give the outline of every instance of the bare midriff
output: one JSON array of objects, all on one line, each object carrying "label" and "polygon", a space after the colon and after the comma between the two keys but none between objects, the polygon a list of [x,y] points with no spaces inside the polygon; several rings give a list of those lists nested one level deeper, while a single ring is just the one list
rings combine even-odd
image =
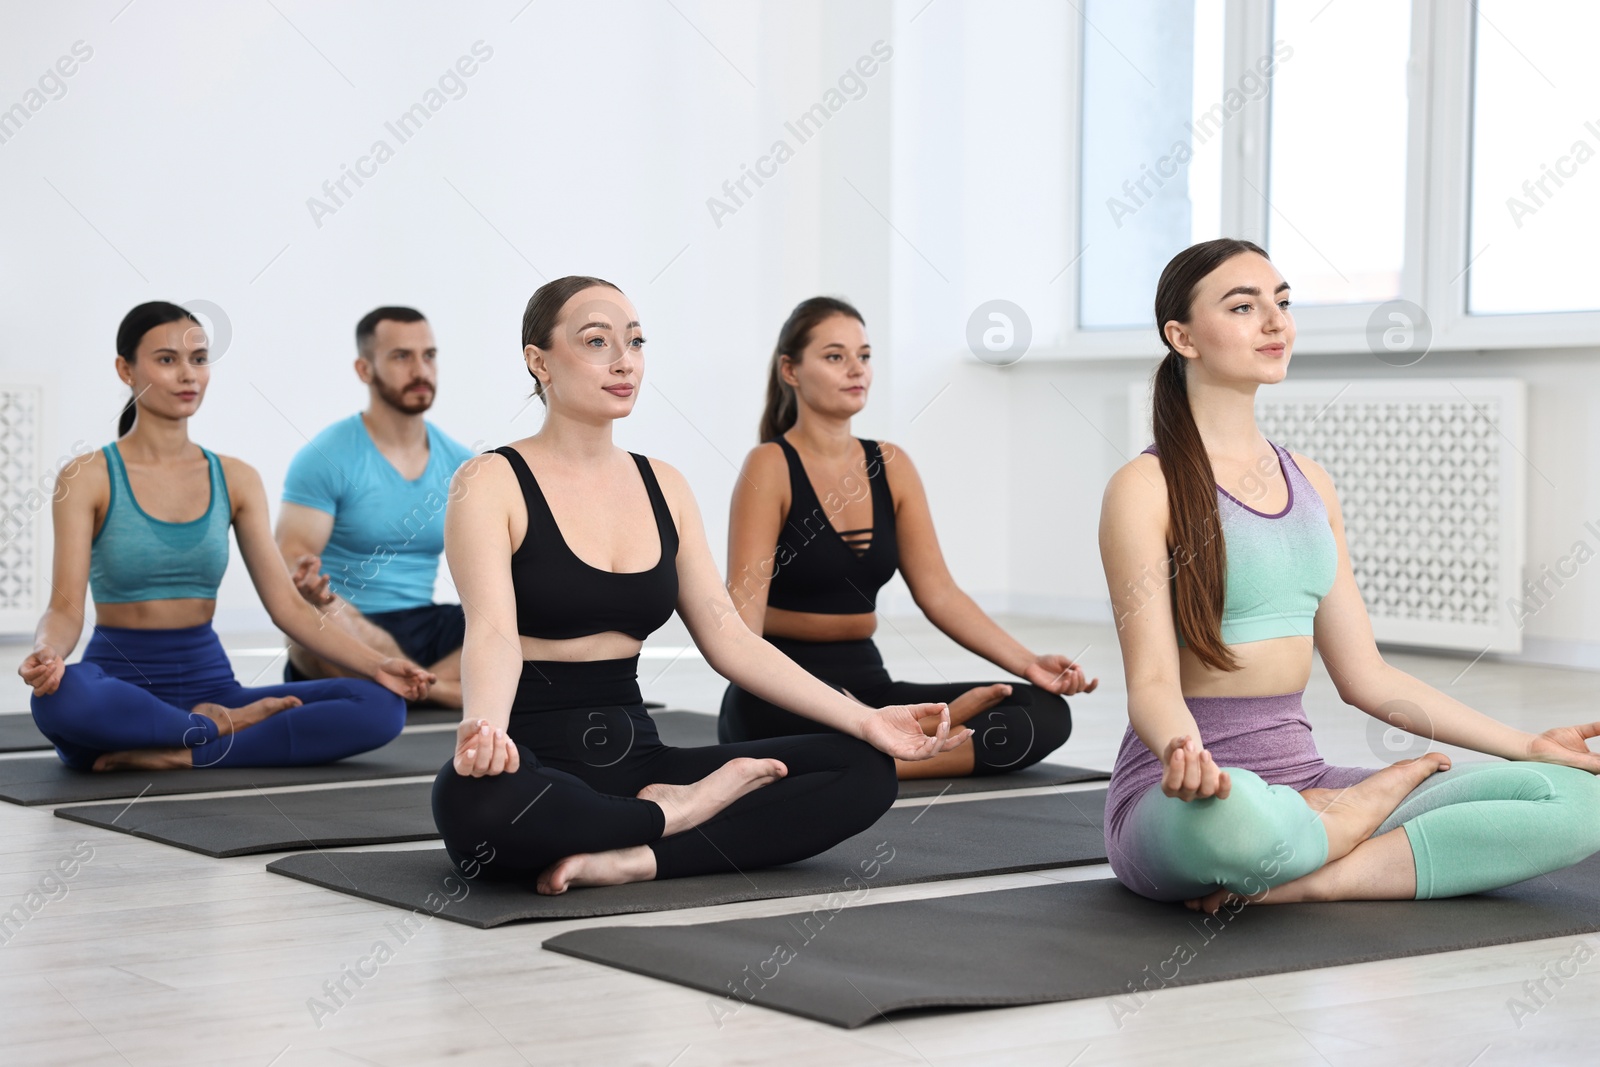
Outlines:
[{"label": "bare midriff", "polygon": [[1229,647],[1241,668],[1236,671],[1218,670],[1203,663],[1188,645],[1179,648],[1181,691],[1185,697],[1229,696],[1234,697],[1269,696],[1302,691],[1309,682],[1313,643],[1311,638],[1295,636],[1255,641]]},{"label": "bare midriff", "polygon": [[630,658],[640,653],[643,642],[627,634],[616,631],[608,631],[575,638],[559,639],[543,639],[519,635],[522,658],[528,660],[568,662],[581,662]]},{"label": "bare midriff", "polygon": [[876,614],[872,612],[853,614],[829,614],[795,611],[767,606],[763,621],[763,636],[818,642],[857,640],[871,637],[876,631]]},{"label": "bare midriff", "polygon": [[212,599],[190,598],[173,598],[156,600],[102,604],[97,602],[94,606],[96,625],[118,628],[141,629],[179,629],[202,625],[214,618],[216,601]]}]

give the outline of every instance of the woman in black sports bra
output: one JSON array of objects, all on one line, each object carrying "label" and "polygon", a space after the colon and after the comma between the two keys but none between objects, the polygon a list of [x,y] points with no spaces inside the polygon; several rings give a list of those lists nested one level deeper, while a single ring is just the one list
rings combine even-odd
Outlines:
[{"label": "woman in black sports bra", "polygon": [[[1036,655],[1004,631],[955,584],[942,558],[921,481],[908,456],[893,446],[851,436],[850,421],[864,406],[872,375],[864,321],[856,308],[836,298],[815,297],[798,305],[783,326],[773,355],[760,445],[749,454],[733,494],[729,532],[728,589],[746,625],[829,685],[872,705],[894,701],[948,701],[952,723],[974,729],[973,744],[897,768],[900,778],[1006,773],[1030,766],[1066,742],[1072,726],[1065,696],[1093,690],[1096,686],[1070,658],[1056,654]],[[920,684],[892,681],[871,638],[876,628],[876,594],[899,568],[928,619],[955,641],[1032,684],[960,682]],[[718,736],[726,742],[826,731],[827,725],[791,713],[734,682],[724,694]]]},{"label": "woman in black sports bra", "polygon": [[[948,709],[934,703],[869,709],[826,687],[745,628],[727,598],[689,488],[676,469],[615,447],[612,423],[631,412],[642,375],[642,338],[633,307],[614,286],[595,278],[569,277],[545,284],[531,297],[523,321],[524,360],[549,411],[540,433],[466,462],[456,473],[446,514],[445,554],[467,618],[461,669],[465,713],[453,761],[441,769],[432,792],[435,819],[452,860],[469,875],[534,882],[540,892],[769,866],[813,856],[872,825],[897,797],[892,759],[925,760],[963,745],[971,731],[948,725]],[[828,734],[691,749],[667,748],[642,705],[636,674],[640,646],[677,609],[711,666],[753,690],[830,726]]]}]

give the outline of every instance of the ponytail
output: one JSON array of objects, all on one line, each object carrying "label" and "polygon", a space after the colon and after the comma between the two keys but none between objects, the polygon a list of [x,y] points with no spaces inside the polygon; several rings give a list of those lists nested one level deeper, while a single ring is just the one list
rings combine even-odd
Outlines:
[{"label": "ponytail", "polygon": [[1241,665],[1220,636],[1226,586],[1226,553],[1213,468],[1193,416],[1186,383],[1188,361],[1172,347],[1164,328],[1169,321],[1188,322],[1195,289],[1201,280],[1228,259],[1247,251],[1266,257],[1266,253],[1253,242],[1224,238],[1197,244],[1181,252],[1168,263],[1161,276],[1155,300],[1155,322],[1166,353],[1152,378],[1152,427],[1157,452],[1168,493],[1173,611],[1178,632],[1202,662],[1218,670],[1239,670]]}]

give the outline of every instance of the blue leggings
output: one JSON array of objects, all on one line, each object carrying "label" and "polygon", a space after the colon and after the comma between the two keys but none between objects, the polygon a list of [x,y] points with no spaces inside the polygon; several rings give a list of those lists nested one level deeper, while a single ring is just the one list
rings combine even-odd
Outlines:
[{"label": "blue leggings", "polygon": [[[80,663],[68,665],[56,693],[30,700],[35,722],[69,767],[88,770],[100,754],[139,749],[190,748],[195,767],[297,766],[330,762],[380,747],[398,735],[406,720],[404,699],[372,681],[342,678],[255,687],[240,686],[211,623],[174,629],[142,629],[96,626]],[[267,696],[298,696],[303,703],[238,732],[219,737],[216,722],[190,710],[202,702],[237,708]]]},{"label": "blue leggings", "polygon": [[[1600,851],[1600,777],[1575,768],[1528,761],[1461,764],[1432,775],[1411,791],[1373,835],[1404,829],[1417,871],[1415,899],[1457,896],[1505,886],[1573,865]],[[1124,884],[1153,899],[1175,901],[1203,896],[1221,886],[1246,897],[1313,872],[1326,863],[1328,844],[1323,824],[1303,798],[1289,786],[1268,784],[1252,771],[1230,767],[1230,796],[1185,802],[1163,794],[1159,784],[1148,787],[1131,810],[1111,854],[1113,867]]]}]

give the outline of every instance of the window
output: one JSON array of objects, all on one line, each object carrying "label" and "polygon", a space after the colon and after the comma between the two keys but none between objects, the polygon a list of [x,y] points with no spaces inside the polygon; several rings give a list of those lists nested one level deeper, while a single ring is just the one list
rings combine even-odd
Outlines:
[{"label": "window", "polygon": [[1550,0],[1535,4],[1478,0],[1474,32],[1470,231],[1471,266],[1468,282],[1468,311],[1474,315],[1600,310],[1600,285],[1596,285],[1595,251],[1600,245],[1600,67],[1593,58],[1594,42],[1600,38],[1600,6],[1589,0]]},{"label": "window", "polygon": [[1280,272],[1292,283],[1295,304],[1375,303],[1400,297],[1404,255],[1408,129],[1406,71],[1410,48],[1410,4],[1384,0],[1276,0],[1272,36],[1283,58],[1271,83],[1267,239],[1266,246]]},{"label": "window", "polygon": [[1231,116],[1222,92],[1223,0],[1190,0],[1176,3],[1153,0],[1090,0],[1084,7],[1081,232],[1079,323],[1084,328],[1150,327],[1152,299],[1159,273],[1169,257],[1189,244],[1220,235],[1223,129]]},{"label": "window", "polygon": [[1595,345],[1600,338],[1600,286],[1594,283],[1593,249],[1600,248],[1600,68],[1591,55],[1600,34],[1600,3],[1590,0],[1278,0],[1082,0],[1068,47],[1083,60],[1074,117],[1079,160],[1071,247],[1076,284],[1062,288],[1064,322],[1074,323],[1053,355],[1057,358],[1149,358],[1151,301],[1161,268],[1183,246],[1221,234],[1262,242],[1295,290],[1300,354],[1379,352],[1392,322],[1418,322],[1432,349],[1489,350]]}]

